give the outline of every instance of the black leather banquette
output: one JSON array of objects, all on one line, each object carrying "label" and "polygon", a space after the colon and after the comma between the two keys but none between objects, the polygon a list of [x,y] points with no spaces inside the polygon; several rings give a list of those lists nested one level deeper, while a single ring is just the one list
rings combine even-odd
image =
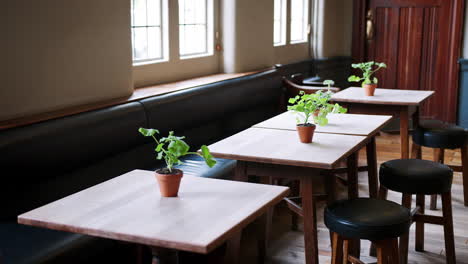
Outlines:
[{"label": "black leather banquette", "polygon": [[[0,262],[7,264],[15,263],[92,263],[91,258],[97,261],[96,254],[117,255],[115,248],[119,243],[113,241],[55,231],[23,226],[16,223],[17,215],[120,175],[134,169],[154,169],[162,165],[155,160],[153,143],[142,136],[137,131],[139,127],[158,128],[164,136],[171,129],[178,135],[185,137],[195,151],[203,144],[210,144],[249,127],[276,114],[282,90],[281,74],[275,69],[256,74],[201,86],[90,112],[83,113],[12,129],[0,131],[0,158],[1,178],[0,203]],[[226,178],[235,166],[235,161],[220,160],[214,169],[209,169],[198,159],[189,156],[182,168],[186,173],[206,177]]]}]

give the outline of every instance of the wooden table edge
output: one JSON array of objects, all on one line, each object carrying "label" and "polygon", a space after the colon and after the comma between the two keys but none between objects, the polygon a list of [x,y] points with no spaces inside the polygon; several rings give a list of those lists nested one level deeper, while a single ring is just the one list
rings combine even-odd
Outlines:
[{"label": "wooden table edge", "polygon": [[217,239],[206,246],[206,251],[203,253],[205,254],[209,253],[224,243],[231,236],[233,231],[242,231],[244,227],[251,223],[267,211],[271,207],[277,204],[283,200],[283,199],[289,195],[290,191],[289,187],[284,187],[284,190],[272,200],[254,212],[248,216],[242,221],[227,231]]},{"label": "wooden table edge", "polygon": [[19,224],[42,228],[91,236],[128,242],[153,247],[159,247],[185,251],[202,254],[208,254],[227,240],[234,230],[238,229],[242,230],[246,226],[252,222],[263,213],[271,206],[278,203],[290,193],[289,187],[281,187],[285,189],[273,199],[263,206],[246,217],[245,219],[222,234],[217,238],[206,245],[199,245],[189,244],[182,242],[178,242],[149,238],[143,238],[136,236],[116,233],[108,234],[110,233],[98,229],[78,228],[69,225],[47,222],[25,218],[23,217],[27,212],[22,214],[17,217],[18,224]]},{"label": "wooden table edge", "polygon": [[[387,116],[389,118],[374,130],[374,131],[367,135],[351,133],[328,132],[319,131],[315,131],[315,133],[326,134],[344,135],[355,136],[361,136],[366,137],[370,136],[370,137],[374,136],[379,132],[380,132],[382,128],[391,122],[394,117],[390,115],[384,115],[382,116]],[[275,128],[263,126],[254,125],[252,128],[269,129],[281,130],[286,131],[296,131],[296,129],[282,128]]]},{"label": "wooden table edge", "polygon": [[[273,160],[268,158],[261,158],[250,156],[231,154],[219,153],[211,151],[211,154],[216,158],[228,159],[247,162],[262,163],[281,165],[294,166],[322,169],[332,169],[331,165],[320,163],[314,163],[308,162],[296,161],[281,159],[277,159]],[[289,131],[291,130],[286,130]],[[366,136],[361,136],[364,137]]]}]

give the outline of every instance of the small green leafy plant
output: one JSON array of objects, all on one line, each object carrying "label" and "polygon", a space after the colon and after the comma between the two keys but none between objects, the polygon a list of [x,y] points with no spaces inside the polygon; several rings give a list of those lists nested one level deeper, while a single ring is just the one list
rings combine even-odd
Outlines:
[{"label": "small green leafy plant", "polygon": [[330,91],[325,92],[319,91],[313,94],[306,94],[303,90],[298,95],[294,97],[289,99],[289,103],[294,105],[288,106],[288,110],[296,113],[304,119],[300,120],[298,117],[297,122],[298,124],[302,124],[306,126],[311,125],[310,120],[315,124],[322,126],[324,126],[328,124],[327,114],[332,113],[344,113],[348,110],[337,104],[330,104],[329,101],[333,93]]},{"label": "small green leafy plant", "polygon": [[157,145],[155,151],[157,154],[157,159],[159,160],[164,159],[166,164],[166,168],[161,171],[164,174],[171,174],[173,169],[174,165],[179,165],[184,163],[180,159],[180,157],[190,154],[195,154],[203,158],[206,164],[211,168],[216,164],[216,160],[213,157],[209,151],[208,147],[204,144],[201,148],[201,153],[195,152],[189,152],[190,147],[183,139],[186,137],[181,137],[175,136],[173,131],[170,131],[168,137],[163,137],[158,140],[155,135],[160,133],[157,129],[153,129],[139,128],[139,132],[144,136],[153,138]]},{"label": "small green leafy plant", "polygon": [[324,80],[323,83],[323,85],[327,85],[328,89],[330,89],[332,85],[333,85],[336,83],[332,80]]},{"label": "small green leafy plant", "polygon": [[387,67],[385,63],[380,63],[372,61],[368,62],[365,62],[356,64],[352,64],[352,68],[359,69],[363,72],[362,77],[361,77],[354,75],[350,76],[348,79],[349,82],[361,82],[362,80],[362,85],[369,84],[377,84],[379,80],[375,77],[372,78],[372,75],[376,72],[382,68],[386,68]]}]

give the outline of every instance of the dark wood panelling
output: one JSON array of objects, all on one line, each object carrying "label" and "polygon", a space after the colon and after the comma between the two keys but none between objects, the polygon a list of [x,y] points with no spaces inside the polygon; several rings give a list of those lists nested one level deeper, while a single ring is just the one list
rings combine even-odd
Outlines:
[{"label": "dark wood panelling", "polygon": [[[355,0],[354,10],[353,57],[354,61],[367,61],[372,60],[387,63],[388,68],[376,74],[379,79],[379,87],[394,89],[429,90],[435,91],[436,95],[422,106],[422,117],[427,118],[435,118],[450,122],[455,122],[457,109],[458,73],[458,65],[457,61],[460,52],[462,19],[463,13],[463,1],[459,0],[375,0],[361,1]],[[374,27],[374,37],[370,40],[366,40],[366,27],[368,11],[372,12],[371,20]]]}]

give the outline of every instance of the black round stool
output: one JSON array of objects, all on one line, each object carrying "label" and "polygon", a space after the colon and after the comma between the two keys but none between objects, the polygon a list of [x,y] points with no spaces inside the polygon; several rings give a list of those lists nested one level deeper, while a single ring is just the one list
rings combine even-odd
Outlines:
[{"label": "black round stool", "polygon": [[[461,127],[451,124],[447,124],[437,120],[421,121],[413,133],[413,147],[412,154],[413,158],[421,159],[421,146],[432,148],[434,148],[433,161],[437,162],[444,163],[444,153],[445,149],[461,149],[462,166],[449,166],[455,171],[463,173],[464,205],[468,207],[468,153],[467,148],[468,144],[468,131]],[[431,198],[430,209],[435,210],[437,206],[437,195],[432,195]]]},{"label": "black round stool", "polygon": [[[416,159],[400,159],[388,161],[382,164],[380,168],[380,187],[379,196],[382,200],[386,198],[388,189],[394,191],[403,193],[402,205],[407,208],[411,208],[412,200],[412,195],[416,194],[416,208],[412,211],[413,218],[413,222],[416,222],[416,251],[424,251],[424,224],[428,223],[432,224],[443,225],[447,264],[455,264],[455,253],[453,227],[451,196],[451,188],[453,175],[453,171],[447,166],[443,164],[431,161]],[[439,193],[442,197],[442,206],[443,216],[424,215],[425,195],[433,195]],[[407,264],[408,250],[409,232],[400,238],[400,264]]]},{"label": "black round stool", "polygon": [[396,203],[389,201],[370,198],[356,198],[358,199],[338,201],[325,208],[324,217],[325,225],[329,228],[332,233],[332,264],[340,264],[349,262],[356,263],[362,263],[353,256],[349,255],[349,241],[355,239],[364,239],[372,241],[377,249],[378,264],[390,263],[397,264],[399,263],[398,237],[408,232],[411,222],[410,213],[408,209]]}]

